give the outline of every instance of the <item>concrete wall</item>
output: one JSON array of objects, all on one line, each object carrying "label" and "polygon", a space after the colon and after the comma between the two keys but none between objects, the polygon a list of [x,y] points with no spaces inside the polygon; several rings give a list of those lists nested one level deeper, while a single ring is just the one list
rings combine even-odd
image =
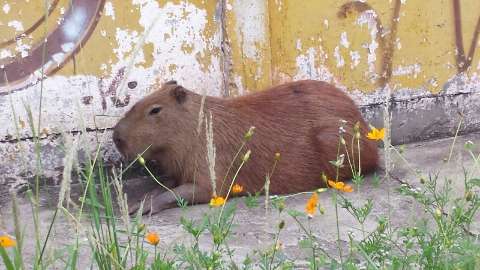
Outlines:
[{"label": "concrete wall", "polygon": [[332,82],[352,95],[370,122],[381,125],[383,103],[388,93],[392,93],[392,125],[394,142],[401,143],[452,134],[462,120],[461,132],[480,130],[480,38],[480,2],[476,0],[373,0],[369,1],[307,0],[193,0],[189,1],[121,0],[47,0],[24,1],[0,1],[0,152],[0,180],[18,184],[33,175],[35,152],[31,122],[41,138],[43,167],[47,178],[54,178],[62,173],[66,149],[83,149],[100,141],[105,143],[103,150],[114,160],[115,156],[109,137],[102,131],[111,127],[126,109],[147,93],[154,82],[175,79],[192,90],[217,95],[239,95],[286,81],[309,78]]}]

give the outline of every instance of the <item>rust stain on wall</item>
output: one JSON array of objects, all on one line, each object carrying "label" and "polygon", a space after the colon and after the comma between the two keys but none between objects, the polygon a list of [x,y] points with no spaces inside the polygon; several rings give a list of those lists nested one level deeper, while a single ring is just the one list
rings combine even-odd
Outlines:
[{"label": "rust stain on wall", "polygon": [[462,27],[462,19],[461,6],[459,0],[453,0],[453,8],[455,31],[455,39],[457,52],[457,56],[456,60],[457,64],[457,68],[459,73],[467,71],[468,68],[470,68],[477,48],[477,42],[479,41],[480,27],[480,16],[479,14],[470,45],[467,55],[465,52],[464,41]]}]

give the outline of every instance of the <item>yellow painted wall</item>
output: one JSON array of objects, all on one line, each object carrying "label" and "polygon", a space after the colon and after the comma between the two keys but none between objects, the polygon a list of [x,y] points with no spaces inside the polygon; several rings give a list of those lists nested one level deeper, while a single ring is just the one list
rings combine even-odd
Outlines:
[{"label": "yellow painted wall", "polygon": [[[98,23],[92,27],[93,31],[90,37],[82,44],[75,44],[78,51],[74,59],[66,59],[62,63],[63,67],[59,70],[52,71],[49,75],[93,75],[99,77],[106,77],[111,75],[113,65],[130,57],[134,50],[137,42],[133,42],[125,50],[118,41],[118,30],[123,31],[132,37],[140,37],[148,30],[140,23],[142,16],[155,18],[156,14],[141,14],[142,1],[108,0],[92,0],[88,1],[75,1],[76,3],[83,2],[101,3],[104,7],[98,14]],[[80,5],[71,6],[72,1],[66,0],[32,0],[28,1],[0,1],[0,65],[6,65],[13,61],[21,62],[24,55],[21,55],[22,46],[26,46],[25,52],[41,45],[46,33],[51,33],[60,26],[65,14],[68,9],[81,9]],[[215,35],[218,30],[218,23],[215,19],[216,2],[200,0],[188,1],[174,0],[176,1],[166,0],[157,1],[153,0],[145,2],[157,3],[160,9],[164,8],[167,4],[174,5],[183,10],[182,16],[167,12],[166,21],[170,20],[172,24],[162,26],[171,33],[160,38],[166,43],[179,41],[172,38],[180,28],[189,29],[189,25],[182,25],[190,15],[187,10],[187,4],[193,4],[199,9],[205,11],[206,26],[201,33],[190,33],[194,35],[200,35],[206,48],[200,53],[196,53],[195,58],[205,73],[212,64],[212,57],[219,57],[220,49],[216,44]],[[154,58],[161,53],[166,53],[162,50],[162,44],[156,44],[147,41],[141,48],[144,60],[135,64],[147,68],[152,68]],[[183,40],[181,52],[186,54],[193,53],[195,45],[191,39]],[[21,35],[48,13],[49,9],[53,10],[47,18],[30,33]],[[164,69],[174,73],[177,67],[174,63],[165,63]],[[15,36],[21,36],[18,41],[8,44],[6,42],[15,38]],[[153,51],[156,46],[158,51]]]},{"label": "yellow painted wall", "polygon": [[[241,38],[234,34],[234,72],[244,80],[244,85],[251,90],[272,83],[278,83],[300,77],[299,60],[308,58],[313,59],[314,65],[303,68],[312,69],[307,77],[320,78],[327,78],[333,74],[333,81],[350,89],[357,89],[369,92],[381,87],[386,80],[394,86],[415,89],[425,88],[432,92],[438,92],[447,81],[459,72],[456,60],[457,45],[455,41],[455,16],[453,10],[454,0],[393,0],[389,1],[381,0],[360,1],[316,0],[304,0],[300,1],[288,0],[268,0],[268,20],[265,25],[268,30],[268,45],[258,44],[261,60],[244,59],[236,46],[241,46]],[[464,0],[460,2],[461,12],[460,18],[465,52],[470,50],[475,30],[480,32],[480,0]],[[468,70],[468,75],[479,74],[480,39],[473,43],[477,51]],[[386,75],[382,81],[382,72],[391,64],[392,76]],[[252,70],[267,70],[271,68],[271,72],[256,73]],[[247,17],[245,10],[233,9],[232,13],[242,12]],[[396,4],[398,11],[398,18],[394,18]],[[377,27],[383,27],[383,34],[377,31]],[[233,17],[229,23],[236,23]],[[270,51],[265,51],[264,47],[269,47]],[[392,34],[394,27],[398,30]]]},{"label": "yellow painted wall", "polygon": [[[237,94],[247,90],[256,90],[285,81],[306,78],[330,80],[349,89],[358,89],[365,92],[376,90],[387,82],[398,88],[427,89],[432,92],[438,92],[447,81],[463,70],[457,56],[460,44],[456,40],[455,25],[461,22],[463,49],[467,55],[472,45],[477,52],[480,45],[480,40],[473,41],[475,31],[480,31],[480,1],[476,0],[371,0],[367,1],[309,0],[225,0],[225,38],[228,43],[229,55],[222,55],[218,33],[220,24],[219,1],[194,0],[190,1],[151,0],[163,8],[168,4],[193,4],[206,13],[207,25],[201,33],[191,33],[192,37],[200,34],[206,48],[201,52],[193,52],[196,44],[189,39],[182,41],[181,53],[194,54],[196,64],[201,65],[201,72],[209,72],[214,58],[231,63],[230,73],[226,75],[231,94]],[[122,0],[107,1],[91,36],[83,45],[73,60],[64,60],[63,67],[54,74],[66,75],[81,74],[102,77],[111,75],[113,65],[131,56],[134,45],[118,54],[121,45],[116,38],[118,29],[140,36],[147,30],[139,23],[147,14],[140,14],[140,4]],[[25,1],[3,1],[0,20],[0,43],[11,39],[22,32],[11,23],[15,21],[21,22],[23,29],[27,29],[42,17],[47,9],[43,0]],[[47,20],[26,37],[21,39],[21,44],[33,47],[40,45],[45,32],[50,32],[56,28],[71,3],[67,0],[49,0],[55,6]],[[135,64],[144,68],[151,68],[156,57],[162,49],[162,45],[146,42],[141,49],[145,59]],[[0,46],[0,65],[8,63],[10,54],[16,54],[17,61],[22,61],[18,42]],[[479,72],[479,53],[475,52],[466,72],[471,76]],[[186,10],[180,18],[171,18],[171,35],[179,29],[175,24],[182,23],[190,15]],[[179,67],[174,58],[161,68],[173,76]],[[166,33],[161,42],[180,42]],[[453,7],[455,2],[459,3],[462,13],[455,15]],[[109,15],[107,5],[113,8],[114,16]]]}]

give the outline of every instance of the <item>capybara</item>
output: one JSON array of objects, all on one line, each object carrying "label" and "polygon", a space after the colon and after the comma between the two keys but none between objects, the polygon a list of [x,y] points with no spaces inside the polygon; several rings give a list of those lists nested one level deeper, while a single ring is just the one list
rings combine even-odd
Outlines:
[{"label": "capybara", "polygon": [[[205,116],[213,116],[213,139],[216,151],[215,165],[216,183],[216,195],[225,196],[243,155],[247,149],[251,151],[251,156],[240,171],[235,181],[244,188],[243,193],[260,191],[264,186],[267,173],[271,171],[276,152],[281,156],[270,179],[270,194],[280,194],[301,192],[315,189],[327,185],[321,176],[323,172],[329,179],[336,179],[337,169],[330,161],[336,160],[339,155],[344,154],[345,162],[338,172],[339,179],[344,182],[352,177],[352,170],[347,159],[358,164],[357,140],[352,147],[353,126],[359,123],[361,162],[361,173],[368,173],[375,169],[378,163],[377,143],[364,138],[368,128],[354,102],[343,92],[332,85],[325,82],[310,80],[303,80],[275,86],[265,90],[238,97],[223,98],[207,96],[202,100],[202,96],[186,89],[174,81],[169,81],[134,105],[118,123],[114,128],[113,138],[117,147],[124,157],[133,158],[143,152],[143,159],[155,161],[174,182],[172,189],[177,195],[190,203],[206,203],[210,201],[213,191],[207,157],[206,128],[205,121],[199,124],[201,107]],[[144,211],[153,213],[175,206],[176,200],[172,193],[154,190],[149,194],[151,199]],[[231,164],[244,139],[244,135],[252,126],[256,128],[254,133],[232,169]],[[139,201],[130,206],[131,213],[138,211]],[[340,143],[340,133],[343,137],[345,144]]]}]

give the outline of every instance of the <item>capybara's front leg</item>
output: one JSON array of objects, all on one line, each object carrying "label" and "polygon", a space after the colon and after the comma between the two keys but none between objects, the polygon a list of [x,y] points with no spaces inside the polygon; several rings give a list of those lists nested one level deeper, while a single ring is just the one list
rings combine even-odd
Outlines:
[{"label": "capybara's front leg", "polygon": [[[145,198],[145,202],[142,211],[143,216],[148,213],[154,214],[162,210],[174,207],[177,203],[177,198],[181,198],[186,201],[190,203],[205,203],[209,202],[210,198],[210,191],[206,188],[197,185],[189,184],[184,184],[174,188],[169,191],[159,192],[155,191],[149,194]],[[134,214],[139,210],[141,202],[137,202],[137,203],[131,206],[129,210],[129,214]]]}]

